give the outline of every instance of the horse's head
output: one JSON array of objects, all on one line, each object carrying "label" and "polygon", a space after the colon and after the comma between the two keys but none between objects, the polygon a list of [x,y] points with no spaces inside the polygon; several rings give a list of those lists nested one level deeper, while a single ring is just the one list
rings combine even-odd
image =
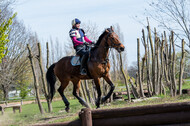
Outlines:
[{"label": "horse's head", "polygon": [[106,29],[107,34],[108,32],[107,39],[107,43],[108,47],[113,48],[114,48],[119,52],[125,51],[124,50],[125,48],[123,44],[120,42],[119,37],[114,31],[112,27],[112,25],[110,28]]}]

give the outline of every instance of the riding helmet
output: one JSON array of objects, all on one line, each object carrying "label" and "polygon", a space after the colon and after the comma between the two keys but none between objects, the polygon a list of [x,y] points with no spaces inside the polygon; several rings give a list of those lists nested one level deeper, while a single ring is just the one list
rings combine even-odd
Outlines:
[{"label": "riding helmet", "polygon": [[71,23],[72,25],[73,26],[77,24],[80,24],[82,22],[78,19],[76,18],[74,19],[73,19]]}]

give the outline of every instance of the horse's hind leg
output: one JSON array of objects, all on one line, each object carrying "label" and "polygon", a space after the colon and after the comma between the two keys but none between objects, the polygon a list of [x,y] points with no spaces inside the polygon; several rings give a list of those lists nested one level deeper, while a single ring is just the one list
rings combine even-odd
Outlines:
[{"label": "horse's hind leg", "polygon": [[80,81],[81,80],[74,80],[72,81],[73,83],[73,94],[79,101],[82,105],[88,108],[89,108],[89,106],[79,95]]},{"label": "horse's hind leg", "polygon": [[64,94],[64,90],[67,86],[69,83],[69,81],[63,81],[62,80],[61,85],[58,89],[59,94],[61,95],[62,99],[65,104],[66,108],[65,107],[66,112],[69,112],[69,108],[70,110],[69,105],[70,104]]}]

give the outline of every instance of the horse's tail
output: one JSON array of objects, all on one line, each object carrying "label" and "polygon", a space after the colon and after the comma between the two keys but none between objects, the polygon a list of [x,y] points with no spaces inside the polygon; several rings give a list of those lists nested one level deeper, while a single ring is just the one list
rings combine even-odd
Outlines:
[{"label": "horse's tail", "polygon": [[54,71],[55,63],[51,65],[48,69],[46,75],[47,84],[49,91],[49,97],[52,102],[53,97],[55,93],[55,87],[56,77],[54,73]]}]

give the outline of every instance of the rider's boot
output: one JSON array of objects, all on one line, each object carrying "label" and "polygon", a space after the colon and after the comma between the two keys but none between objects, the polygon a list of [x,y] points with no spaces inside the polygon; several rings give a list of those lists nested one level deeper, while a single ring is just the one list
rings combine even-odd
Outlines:
[{"label": "rider's boot", "polygon": [[87,72],[85,68],[85,65],[88,58],[88,55],[86,54],[84,54],[81,59],[80,73],[82,75],[87,75]]}]

